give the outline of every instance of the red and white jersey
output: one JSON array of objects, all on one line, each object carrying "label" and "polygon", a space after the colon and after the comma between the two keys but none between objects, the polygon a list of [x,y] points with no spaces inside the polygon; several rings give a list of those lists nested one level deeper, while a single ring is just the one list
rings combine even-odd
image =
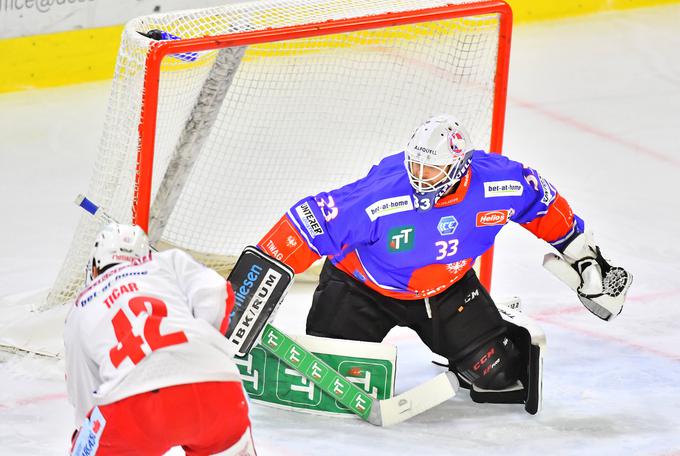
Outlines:
[{"label": "red and white jersey", "polygon": [[69,399],[76,409],[76,425],[80,424],[93,406],[111,403],[130,396],[167,386],[208,381],[240,381],[238,370],[232,359],[233,353],[228,341],[223,335],[228,324],[227,281],[214,271],[199,264],[187,254],[177,249],[154,253],[129,264],[114,267],[101,275],[79,295],[67,317],[64,338],[65,343],[67,387]]}]

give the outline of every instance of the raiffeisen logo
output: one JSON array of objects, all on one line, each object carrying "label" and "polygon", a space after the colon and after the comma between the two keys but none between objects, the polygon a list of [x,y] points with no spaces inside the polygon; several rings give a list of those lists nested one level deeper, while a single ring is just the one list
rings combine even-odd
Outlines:
[{"label": "raiffeisen logo", "polygon": [[239,287],[235,289],[235,297],[236,305],[233,310],[232,315],[236,312],[237,308],[243,306],[246,300],[251,289],[256,282],[260,275],[263,269],[260,265],[252,265],[246,276],[245,280],[243,282]]}]

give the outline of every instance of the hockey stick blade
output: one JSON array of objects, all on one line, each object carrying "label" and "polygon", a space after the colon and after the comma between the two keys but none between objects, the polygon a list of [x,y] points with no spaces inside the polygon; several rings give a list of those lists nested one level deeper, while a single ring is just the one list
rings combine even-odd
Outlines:
[{"label": "hockey stick blade", "polygon": [[400,423],[436,406],[455,396],[459,388],[458,380],[453,372],[445,372],[426,382],[403,393],[389,399],[379,400],[374,399],[372,409],[366,421],[378,426],[389,426]]}]

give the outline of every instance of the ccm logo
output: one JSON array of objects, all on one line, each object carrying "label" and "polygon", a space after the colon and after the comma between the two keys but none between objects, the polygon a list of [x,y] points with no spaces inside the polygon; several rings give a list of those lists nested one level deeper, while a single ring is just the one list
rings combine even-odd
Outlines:
[{"label": "ccm logo", "polygon": [[474,371],[478,371],[483,365],[489,361],[491,357],[495,354],[495,349],[492,347],[487,353],[482,356],[478,362],[473,365],[473,369]]},{"label": "ccm logo", "polygon": [[478,212],[476,218],[476,226],[479,227],[486,226],[503,225],[507,223],[509,215],[509,210],[497,210],[493,211]]}]

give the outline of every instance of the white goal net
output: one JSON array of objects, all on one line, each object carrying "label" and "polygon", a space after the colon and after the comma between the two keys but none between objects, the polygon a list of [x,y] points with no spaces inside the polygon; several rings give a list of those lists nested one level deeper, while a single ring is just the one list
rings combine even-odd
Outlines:
[{"label": "white goal net", "polygon": [[[141,17],[125,25],[98,156],[86,195],[120,221],[147,224],[150,238],[160,246],[171,245],[190,250],[203,261],[223,272],[246,245],[255,244],[293,203],[303,196],[335,188],[363,176],[378,159],[402,149],[415,127],[432,114],[453,113],[465,123],[478,149],[500,148],[509,37],[501,25],[504,2],[460,2],[428,0],[287,0],[254,2]],[[103,221],[85,214],[80,222],[67,258],[43,307],[50,307],[70,300],[82,285],[84,267],[95,235]],[[156,29],[182,39],[159,42],[185,45],[180,52],[165,56],[159,66],[151,69],[147,56],[160,43],[141,34]]]}]

